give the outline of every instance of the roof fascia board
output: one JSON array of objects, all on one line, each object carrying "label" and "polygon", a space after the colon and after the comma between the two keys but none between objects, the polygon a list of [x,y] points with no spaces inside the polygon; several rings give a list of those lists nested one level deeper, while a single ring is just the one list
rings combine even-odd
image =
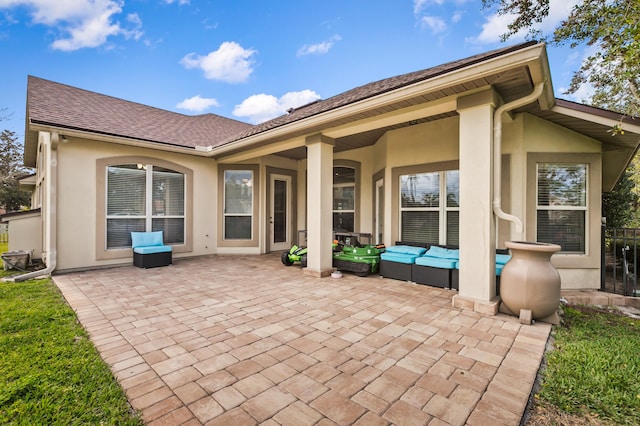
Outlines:
[{"label": "roof fascia board", "polygon": [[30,127],[30,130],[41,132],[59,133],[61,135],[97,141],[151,149],[185,154],[199,156],[207,156],[208,149],[204,150],[195,149],[194,147],[182,147],[155,142],[143,141],[137,139],[118,136],[103,135],[98,133],[94,133],[90,131],[75,130],[62,127],[35,124]]},{"label": "roof fascia board", "polygon": [[550,110],[554,112],[586,121],[606,126],[612,128],[617,125],[621,125],[624,131],[640,135],[640,125],[634,125],[627,122],[605,117],[598,115],[562,106],[557,104]]},{"label": "roof fascia board", "polygon": [[533,46],[533,48],[540,48],[539,59],[540,60],[532,62],[529,66],[529,68],[534,85],[539,82],[546,82],[542,93],[544,94],[537,99],[541,109],[548,110],[555,105],[556,98],[553,90],[553,86],[546,45],[542,44]]},{"label": "roof fascia board", "polygon": [[[378,128],[390,126],[415,120],[430,116],[451,112],[456,110],[458,96],[449,96],[426,104],[422,104],[359,120],[352,123],[342,125],[322,132],[325,135],[335,139],[342,137],[364,132]],[[481,89],[486,91],[486,87]]]},{"label": "roof fascia board", "polygon": [[538,44],[532,46],[456,70],[384,93],[294,122],[211,149],[209,155],[216,157],[231,151],[248,148],[252,145],[271,138],[284,138],[288,133],[304,131],[305,128],[322,126],[342,117],[352,115],[398,102],[472,80],[484,77],[522,66],[538,70],[531,75],[535,83],[550,80],[550,74],[545,75],[545,67],[535,66],[536,62],[540,61],[545,50],[545,44]]},{"label": "roof fascia board", "polygon": [[305,137],[297,137],[286,141],[274,143],[251,149],[247,149],[221,157],[216,158],[218,163],[225,164],[237,163],[263,156],[274,154],[278,152],[305,146]]}]

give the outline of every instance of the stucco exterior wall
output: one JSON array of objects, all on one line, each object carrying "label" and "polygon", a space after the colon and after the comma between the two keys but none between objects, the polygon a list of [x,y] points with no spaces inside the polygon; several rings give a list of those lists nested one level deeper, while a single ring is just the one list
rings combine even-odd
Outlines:
[{"label": "stucco exterior wall", "polygon": [[386,164],[387,168],[412,165],[434,163],[456,160],[459,158],[459,121],[458,116],[407,127],[389,132],[387,137],[386,156],[387,160]]},{"label": "stucco exterior wall", "polygon": [[24,214],[7,219],[9,226],[9,251],[23,250],[32,252],[32,257],[36,259],[40,259],[42,255],[42,233],[41,216],[39,212]]},{"label": "stucco exterior wall", "polygon": [[586,254],[557,254],[551,257],[561,276],[563,289],[600,289],[600,236],[602,164],[600,143],[589,138],[528,114],[517,114],[513,120],[503,124],[503,151],[509,155],[511,172],[511,213],[521,218],[525,224],[524,234],[519,235],[511,228],[511,240],[535,241],[535,196],[536,192],[535,163],[529,158],[545,158],[545,161],[568,161],[587,162],[589,166],[588,189],[587,250]]},{"label": "stucco exterior wall", "polygon": [[218,211],[216,207],[217,169],[216,162],[211,159],[81,139],[69,138],[66,142],[60,143],[58,149],[58,234],[58,270],[131,263],[132,259],[129,255],[114,259],[96,260],[98,226],[96,222],[97,208],[97,199],[105,194],[97,194],[96,164],[98,160],[114,157],[129,156],[163,160],[193,170],[193,189],[187,188],[193,194],[193,211],[191,212],[193,229],[192,251],[185,253],[174,253],[175,257],[211,254],[216,252],[215,236]]},{"label": "stucco exterior wall", "polygon": [[[193,200],[191,212],[191,250],[175,253],[175,257],[204,255],[218,253],[264,253],[268,248],[268,210],[267,190],[269,169],[289,170],[295,178],[294,216],[292,242],[297,242],[297,231],[307,227],[307,162],[287,159],[273,154],[238,163],[257,165],[258,172],[256,232],[258,240],[250,246],[224,247],[219,245],[219,223],[221,219],[219,164],[213,159],[88,140],[70,138],[58,146],[58,269],[63,270],[131,263],[130,255],[103,260],[96,256],[97,234],[101,232],[97,222],[97,198],[101,196],[95,178],[98,161],[114,157],[139,157],[173,163],[193,171],[192,188],[187,189]],[[384,214],[385,244],[393,244],[398,236],[398,206],[392,200],[399,183],[392,180],[393,168],[440,164],[452,164],[459,161],[459,118],[457,116],[389,131],[372,146],[334,154],[334,161],[353,161],[359,164],[357,231],[374,233],[374,175],[384,177]],[[535,191],[535,183],[527,179],[528,158],[531,153],[574,153],[599,155],[600,145],[590,139],[526,114],[519,114],[504,123],[502,144],[507,173],[503,174],[503,193],[503,198],[508,200],[508,212],[520,217],[526,224],[531,211],[527,195]],[[563,280],[563,288],[599,288],[599,266],[591,261],[600,255],[600,246],[590,243],[588,255],[578,259],[575,255],[558,263]],[[534,240],[536,235],[515,235],[512,225],[502,223],[498,225],[499,242],[511,239]],[[589,208],[591,234],[599,233],[599,226],[593,227],[595,217],[599,225],[601,206],[599,201],[591,201]],[[590,192],[600,194],[599,161],[590,180]]]}]

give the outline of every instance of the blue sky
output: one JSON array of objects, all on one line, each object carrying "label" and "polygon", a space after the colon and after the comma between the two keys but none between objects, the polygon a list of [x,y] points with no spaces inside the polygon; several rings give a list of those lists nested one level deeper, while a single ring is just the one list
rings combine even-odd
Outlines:
[{"label": "blue sky", "polygon": [[[251,123],[257,123],[284,113],[286,109],[329,97],[358,86],[384,78],[434,66],[506,45],[498,40],[506,27],[506,19],[496,15],[494,10],[482,10],[482,0],[324,0],[320,2],[273,0],[0,0],[0,55],[4,63],[0,85],[0,108],[6,108],[0,127],[13,131],[23,140],[27,75],[31,75],[88,90],[184,114],[213,113]],[[562,94],[585,54],[585,50],[548,47],[553,82],[557,97],[581,101],[581,95],[572,97]],[[577,0],[551,0],[551,17],[542,25],[548,30],[558,24]],[[508,45],[523,41],[522,37],[509,39]]]}]

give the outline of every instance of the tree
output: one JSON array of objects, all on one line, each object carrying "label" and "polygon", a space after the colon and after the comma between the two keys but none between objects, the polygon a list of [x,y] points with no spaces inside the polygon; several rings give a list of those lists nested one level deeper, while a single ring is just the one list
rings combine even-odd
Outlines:
[{"label": "tree", "polygon": [[[574,74],[567,94],[575,93],[584,85],[592,86],[593,92],[591,98],[585,101],[595,106],[619,112],[625,116],[640,117],[640,0],[580,0],[572,9],[569,15],[549,37],[535,28],[549,16],[549,0],[483,0],[483,7],[490,8],[497,5],[498,14],[513,16],[506,33],[501,36],[503,41],[524,30],[528,30],[528,38],[539,38],[552,44],[559,45],[568,43],[572,49],[582,44],[595,47],[594,52],[584,60],[580,68]],[[640,219],[637,212],[639,196],[640,172],[639,162],[635,159],[611,192],[603,194],[603,214],[607,219],[607,227],[627,227],[640,225]],[[613,135],[624,132],[619,124],[610,129]]]},{"label": "tree", "polygon": [[636,186],[633,180],[634,172],[629,167],[617,183],[612,191],[603,194],[602,201],[603,201],[602,212],[603,216],[607,218],[607,227],[617,228],[621,228],[633,226],[636,219],[636,212],[638,205],[639,197],[634,191]]},{"label": "tree", "polygon": [[4,207],[7,211],[15,211],[30,204],[30,194],[19,189],[19,179],[29,174],[29,170],[22,165],[22,146],[17,143],[17,138],[14,131],[4,130],[0,134],[0,206]]},{"label": "tree", "polygon": [[[596,47],[593,54],[587,57],[578,71],[573,76],[567,94],[576,93],[579,88],[586,84],[590,85],[594,91],[589,103],[596,106],[619,112],[627,116],[640,117],[640,20],[640,0],[581,0],[573,7],[569,15],[555,30],[551,36],[546,36],[534,28],[549,15],[549,0],[483,0],[483,7],[490,8],[497,5],[498,14],[513,16],[513,20],[508,26],[508,30],[502,37],[503,41],[522,31],[527,29],[529,38],[538,38],[557,45],[569,43],[572,49],[582,44]],[[620,125],[613,129],[614,134],[622,131]]]}]

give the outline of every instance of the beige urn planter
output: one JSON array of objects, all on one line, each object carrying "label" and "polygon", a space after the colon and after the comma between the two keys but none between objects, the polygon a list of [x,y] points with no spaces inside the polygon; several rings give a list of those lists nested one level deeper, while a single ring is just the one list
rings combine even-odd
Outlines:
[{"label": "beige urn planter", "polygon": [[559,323],[557,312],[560,303],[561,293],[561,283],[560,276],[550,260],[552,255],[562,248],[557,244],[511,241],[504,244],[510,249],[512,257],[504,267],[501,275],[500,288],[500,295],[502,302],[500,310],[505,313],[519,316],[521,323],[530,324],[534,319],[555,324]]}]

